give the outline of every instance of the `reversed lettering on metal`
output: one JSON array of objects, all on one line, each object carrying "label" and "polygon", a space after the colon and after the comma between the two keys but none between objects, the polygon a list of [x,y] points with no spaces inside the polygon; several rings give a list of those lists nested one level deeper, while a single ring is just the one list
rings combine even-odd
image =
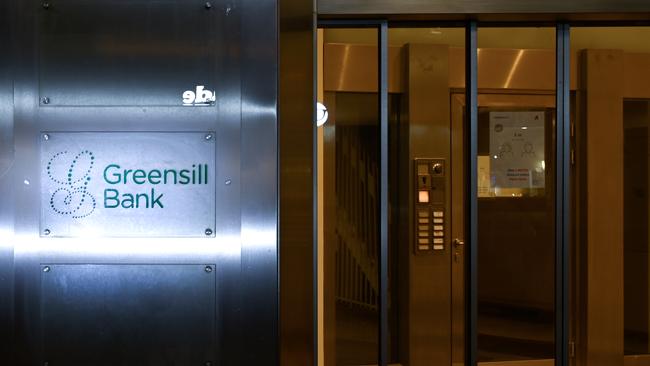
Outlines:
[{"label": "reversed lettering on metal", "polygon": [[73,133],[46,133],[41,136],[41,236],[60,237],[213,237],[215,223],[215,143],[214,133],[176,133],[121,132]]}]

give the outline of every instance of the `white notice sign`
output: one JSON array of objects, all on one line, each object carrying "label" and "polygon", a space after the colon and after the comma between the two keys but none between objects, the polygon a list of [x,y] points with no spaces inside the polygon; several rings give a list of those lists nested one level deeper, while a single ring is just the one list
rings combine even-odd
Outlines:
[{"label": "white notice sign", "polygon": [[544,188],[545,180],[545,153],[544,149],[545,137],[544,131],[545,125],[545,115],[543,111],[496,111],[489,114],[490,132],[490,172],[494,188]]}]

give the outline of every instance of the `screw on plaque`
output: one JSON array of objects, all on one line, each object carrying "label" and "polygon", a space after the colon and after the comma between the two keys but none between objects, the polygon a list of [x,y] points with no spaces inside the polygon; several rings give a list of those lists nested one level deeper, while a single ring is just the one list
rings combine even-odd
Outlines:
[{"label": "screw on plaque", "polygon": [[205,235],[207,236],[211,236],[213,234],[213,230],[209,228],[208,227],[205,231]]},{"label": "screw on plaque", "polygon": [[42,3],[42,7],[47,10],[48,8],[49,10],[50,5],[48,1],[46,1]]},{"label": "screw on plaque", "polygon": [[211,273],[213,270],[214,269],[210,266],[205,266],[204,271],[207,273]]},{"label": "screw on plaque", "polygon": [[208,140],[212,140],[213,136],[213,135],[209,133],[205,135],[205,140],[210,141]]},{"label": "screw on plaque", "polygon": [[43,268],[43,272],[48,273],[46,272],[50,272],[51,268],[48,266],[44,266]]},{"label": "screw on plaque", "polygon": [[230,15],[231,10],[232,10],[231,6],[227,6],[226,11],[226,16]]},{"label": "screw on plaque", "polygon": [[45,235],[47,236],[51,234],[51,231],[49,229],[45,229],[44,231],[44,235]]},{"label": "screw on plaque", "polygon": [[212,8],[212,4],[210,2],[206,2],[205,4],[205,8],[209,10],[210,9]]},{"label": "screw on plaque", "polygon": [[50,103],[50,99],[47,97],[42,97],[41,99],[41,103],[44,104],[48,104]]},{"label": "screw on plaque", "polygon": [[231,179],[227,179],[225,182],[226,185],[231,185],[232,181]]},{"label": "screw on plaque", "polygon": [[44,134],[43,137],[44,140],[47,141],[51,138],[50,137],[48,134]]},{"label": "screw on plaque", "polygon": [[206,361],[205,364],[205,366],[212,366],[212,363],[210,361]]}]

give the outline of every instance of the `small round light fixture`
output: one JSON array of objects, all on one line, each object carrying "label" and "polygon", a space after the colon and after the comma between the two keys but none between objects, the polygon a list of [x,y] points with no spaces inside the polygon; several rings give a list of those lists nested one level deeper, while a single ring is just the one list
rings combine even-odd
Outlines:
[{"label": "small round light fixture", "polygon": [[327,122],[329,115],[327,109],[321,102],[317,103],[317,115],[316,123],[318,127],[322,126],[323,125]]}]

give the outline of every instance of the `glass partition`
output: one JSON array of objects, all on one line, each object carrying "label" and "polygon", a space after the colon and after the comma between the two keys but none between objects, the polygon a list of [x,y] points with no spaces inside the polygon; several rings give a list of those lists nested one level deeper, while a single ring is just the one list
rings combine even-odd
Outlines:
[{"label": "glass partition", "polygon": [[555,28],[478,28],[478,269],[478,362],[491,362],[544,360],[544,365],[554,365],[555,349],[555,173],[555,88]]},{"label": "glass partition", "polygon": [[573,79],[571,88],[575,113],[575,239],[573,267],[575,291],[573,305],[575,342],[583,348],[578,354],[580,364],[600,363],[624,365],[650,365],[650,303],[649,298],[650,278],[649,209],[650,205],[648,129],[650,118],[650,27],[574,27],[571,31],[571,46]]},{"label": "glass partition", "polygon": [[321,274],[324,282],[322,303],[324,336],[324,361],[326,365],[358,365],[377,364],[379,314],[378,310],[379,298],[379,226],[378,222],[379,192],[379,118],[377,42],[377,29],[326,29],[321,32],[322,79],[320,90],[322,104],[318,135],[319,153],[319,194],[322,204],[322,236],[323,270]]},{"label": "glass partition", "polygon": [[463,158],[464,58],[465,28],[427,27],[423,28],[390,28],[388,33],[389,53],[389,148],[389,314],[390,363],[403,365],[441,365],[462,364],[464,357],[464,319],[465,315],[464,288],[464,251],[460,243],[464,237],[463,188],[464,162]]}]

